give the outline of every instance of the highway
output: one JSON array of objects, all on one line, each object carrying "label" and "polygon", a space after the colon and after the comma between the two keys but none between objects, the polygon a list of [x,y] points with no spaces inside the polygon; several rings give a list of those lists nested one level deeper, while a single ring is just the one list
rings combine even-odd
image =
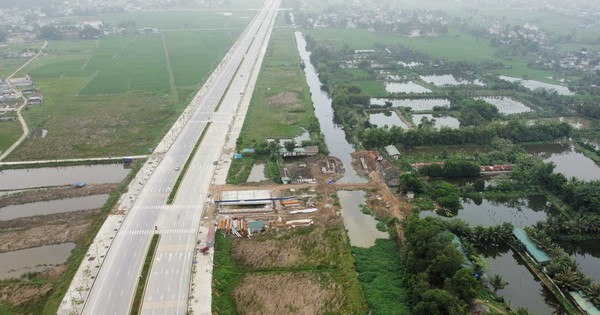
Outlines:
[{"label": "highway", "polygon": [[[168,149],[161,153],[161,159],[150,159],[147,163],[158,163],[154,171],[150,174],[122,224],[105,258],[83,309],[83,314],[128,314],[140,272],[152,234],[160,233],[161,237],[146,289],[142,310],[142,314],[186,314],[192,258],[202,214],[215,167],[213,162],[219,159],[229,130],[242,96],[246,91],[250,74],[261,66],[257,62],[260,51],[265,48],[279,7],[279,0],[268,0],[263,8],[259,11],[231,50],[215,79],[208,82],[202,97],[195,97],[191,105],[197,106]],[[184,165],[197,141],[210,121],[205,136],[189,168],[172,205],[166,205],[166,201],[179,173],[176,168]],[[209,282],[203,290],[211,290]]]}]

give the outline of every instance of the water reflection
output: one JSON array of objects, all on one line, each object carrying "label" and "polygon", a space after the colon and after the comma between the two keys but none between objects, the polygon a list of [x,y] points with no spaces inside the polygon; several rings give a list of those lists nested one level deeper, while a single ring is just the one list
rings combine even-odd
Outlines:
[{"label": "water reflection", "polygon": [[62,243],[64,244],[51,245],[33,248],[10,252],[0,254],[0,279],[17,278],[27,272],[42,271],[48,268],[48,266],[64,263],[70,255],[72,250],[75,248],[75,243]]},{"label": "water reflection", "polygon": [[366,247],[370,247],[374,245],[377,238],[388,238],[388,233],[379,231],[376,227],[377,221],[373,216],[364,214],[361,211],[359,205],[365,204],[366,200],[364,191],[338,191],[337,193],[340,203],[345,226],[348,231],[351,246]]},{"label": "water reflection", "polygon": [[70,212],[82,210],[101,208],[108,199],[109,195],[106,194],[88,196],[64,199],[38,202],[9,206],[0,208],[0,220],[11,220],[19,218],[40,215],[45,215]]},{"label": "water reflection", "polygon": [[581,180],[588,181],[600,179],[600,167],[592,160],[587,157],[582,153],[578,151],[570,144],[544,144],[542,145],[526,145],[522,147],[528,152],[543,159],[547,162],[552,162],[556,165],[555,172],[564,174],[567,178],[574,177]]},{"label": "water reflection", "polygon": [[21,169],[0,171],[0,190],[12,190],[39,187],[69,185],[81,181],[90,184],[115,183],[121,182],[131,170],[123,168],[123,164],[102,164],[100,165],[72,166],[68,167],[43,168]]},{"label": "water reflection", "polygon": [[454,218],[461,219],[473,226],[480,225],[486,227],[499,225],[505,222],[510,222],[516,227],[523,227],[530,226],[538,222],[546,220],[549,214],[554,214],[558,212],[554,206],[546,205],[546,198],[543,196],[533,196],[525,198],[500,198],[488,199],[480,198],[470,199],[466,198],[461,201],[462,209],[451,211],[442,210],[434,211],[420,211],[420,217],[433,216],[440,216],[445,219]]},{"label": "water reflection", "polygon": [[504,289],[496,291],[498,295],[503,297],[511,309],[515,310],[521,307],[528,308],[531,314],[563,314],[564,312],[558,300],[554,297],[550,291],[543,286],[539,280],[534,277],[517,254],[507,246],[503,246],[499,248],[483,248],[480,251],[488,263],[488,269],[486,274],[490,277],[496,274],[500,275],[503,279],[509,283]]},{"label": "water reflection", "polygon": [[578,264],[580,268],[584,273],[592,278],[596,283],[600,283],[600,240],[590,240],[574,243],[566,242],[562,242],[558,244],[561,247],[569,254],[573,257]]},{"label": "water reflection", "polygon": [[310,61],[310,53],[306,49],[306,42],[301,32],[295,32],[295,36],[300,57],[305,65],[304,70],[308,86],[310,90],[316,117],[318,119],[321,131],[323,133],[330,155],[338,158],[342,161],[345,171],[344,175],[339,181],[343,183],[352,183],[366,182],[366,180],[358,175],[352,167],[352,159],[350,154],[355,151],[353,146],[346,139],[345,133],[341,126],[334,122],[334,113],[332,107],[331,99],[327,93],[321,89],[321,84],[316,70]]}]

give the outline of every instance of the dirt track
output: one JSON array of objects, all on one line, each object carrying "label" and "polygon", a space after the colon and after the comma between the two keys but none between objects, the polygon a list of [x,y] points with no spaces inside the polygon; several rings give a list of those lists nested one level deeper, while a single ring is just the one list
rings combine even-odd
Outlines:
[{"label": "dirt track", "polygon": [[90,185],[80,188],[76,188],[72,186],[66,186],[51,188],[30,190],[16,193],[2,198],[0,200],[0,208],[12,205],[16,205],[35,202],[77,197],[101,194],[107,194],[116,190],[119,186],[119,184],[99,184],[97,185]]}]

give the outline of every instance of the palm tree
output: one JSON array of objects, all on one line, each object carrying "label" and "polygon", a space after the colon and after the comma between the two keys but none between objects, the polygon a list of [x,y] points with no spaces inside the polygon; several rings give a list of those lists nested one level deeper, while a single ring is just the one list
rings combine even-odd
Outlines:
[{"label": "palm tree", "polygon": [[493,292],[495,293],[498,291],[496,290],[501,290],[505,288],[509,283],[505,281],[504,280],[501,275],[495,274],[490,280],[490,284],[493,288]]},{"label": "palm tree", "polygon": [[528,308],[524,307],[519,307],[516,312],[517,315],[530,315]]}]

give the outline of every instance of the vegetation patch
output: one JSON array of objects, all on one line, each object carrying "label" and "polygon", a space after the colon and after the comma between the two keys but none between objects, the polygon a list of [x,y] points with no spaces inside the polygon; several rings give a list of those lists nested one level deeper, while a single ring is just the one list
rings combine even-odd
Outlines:
[{"label": "vegetation patch", "polygon": [[247,180],[254,164],[254,159],[251,157],[244,157],[240,159],[233,159],[230,166],[226,180],[227,184],[236,184],[245,183]]},{"label": "vegetation patch", "polygon": [[319,127],[315,117],[309,91],[298,54],[293,31],[291,27],[283,27],[285,23],[280,15],[271,36],[270,41],[251,101],[250,105],[238,143],[238,147],[253,147],[269,138],[291,138],[303,132],[302,127],[312,133],[318,133]]},{"label": "vegetation patch", "polygon": [[256,236],[251,239],[229,239],[218,234],[215,247],[215,267],[213,275],[213,313],[222,314],[364,314],[366,310],[353,262],[345,230],[341,224],[330,227],[316,226],[279,231]]},{"label": "vegetation patch", "polygon": [[368,306],[373,315],[380,314],[410,314],[408,295],[406,288],[405,270],[401,267],[399,250],[394,240],[384,239],[377,239],[375,245],[369,248],[352,247],[352,252],[355,257],[356,268],[365,299]]}]

